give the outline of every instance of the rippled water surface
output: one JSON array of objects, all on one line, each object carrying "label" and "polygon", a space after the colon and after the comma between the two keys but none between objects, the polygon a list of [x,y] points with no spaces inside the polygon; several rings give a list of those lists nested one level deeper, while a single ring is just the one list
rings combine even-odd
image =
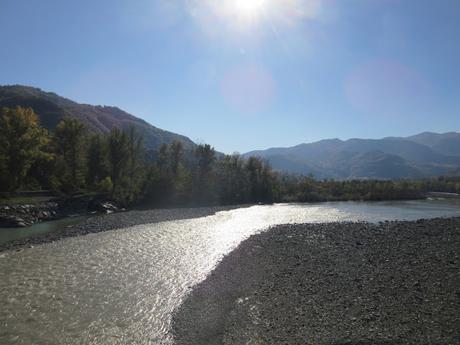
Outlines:
[{"label": "rippled water surface", "polygon": [[305,205],[286,205],[256,206],[218,213],[210,217],[145,225],[68,239],[17,252],[0,252],[0,344],[169,344],[171,340],[168,334],[172,312],[179,304],[191,287],[205,278],[222,257],[238,245],[243,239],[272,225],[287,223],[354,221],[362,220],[375,222],[384,220],[429,218],[443,216],[460,216],[460,204],[451,202],[427,201],[367,203],[329,203]]}]

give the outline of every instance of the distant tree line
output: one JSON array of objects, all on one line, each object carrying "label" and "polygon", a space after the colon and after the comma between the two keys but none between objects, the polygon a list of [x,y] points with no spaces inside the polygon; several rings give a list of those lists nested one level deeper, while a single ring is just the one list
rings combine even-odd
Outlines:
[{"label": "distant tree line", "polygon": [[357,180],[349,181],[317,180],[310,176],[296,176],[275,172],[266,161],[256,157],[245,159],[238,155],[220,155],[208,144],[197,145],[193,151],[185,150],[180,141],[162,145],[157,152],[149,152],[145,147],[142,138],[133,126],[127,129],[113,128],[109,134],[95,134],[88,131],[84,124],[73,118],[64,117],[52,133],[40,126],[38,116],[29,108],[18,107],[14,109],[3,108],[0,113],[0,192],[4,195],[12,195],[19,189],[38,190],[52,190],[63,195],[74,195],[78,193],[91,193],[102,194],[124,205],[146,203],[155,206],[182,206],[251,203],[332,201],[337,200],[387,200],[421,198],[426,191],[460,192],[460,178],[444,177],[412,181],[406,180],[397,181]]}]

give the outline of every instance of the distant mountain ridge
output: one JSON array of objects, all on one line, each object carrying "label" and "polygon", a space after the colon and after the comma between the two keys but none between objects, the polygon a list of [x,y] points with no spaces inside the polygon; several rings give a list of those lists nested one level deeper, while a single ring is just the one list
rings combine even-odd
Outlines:
[{"label": "distant mountain ridge", "polygon": [[318,178],[352,179],[357,178],[393,179],[402,178],[417,178],[445,174],[449,174],[458,170],[460,166],[460,133],[452,132],[441,134],[429,132],[425,132],[420,134],[408,137],[389,137],[381,139],[350,139],[345,141],[338,139],[329,139],[307,144],[302,144],[285,148],[271,148],[266,150],[252,151],[244,154],[245,157],[252,156],[257,156],[268,160],[276,170],[305,175],[311,174]]},{"label": "distant mountain ridge", "polygon": [[130,126],[134,126],[144,138],[147,149],[156,149],[163,143],[169,144],[176,140],[181,142],[186,149],[192,149],[196,144],[187,137],[157,128],[143,120],[132,115],[116,107],[106,106],[96,106],[84,104],[80,104],[51,92],[46,92],[38,88],[19,85],[13,85],[11,86],[0,86],[0,108],[5,107],[14,107],[19,106],[32,108],[39,117],[42,125],[49,130],[53,130],[59,122],[65,116],[75,117],[85,124],[90,131],[97,133],[108,133],[114,127],[127,128]]}]

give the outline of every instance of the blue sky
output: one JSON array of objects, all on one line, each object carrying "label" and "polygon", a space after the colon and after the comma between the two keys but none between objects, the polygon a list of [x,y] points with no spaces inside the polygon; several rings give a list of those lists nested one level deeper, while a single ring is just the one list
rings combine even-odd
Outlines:
[{"label": "blue sky", "polygon": [[0,83],[33,85],[83,103],[118,106],[158,127],[186,135],[195,141],[210,143],[222,152],[246,151],[277,146],[287,146],[334,137],[345,139],[352,137],[378,138],[386,136],[409,135],[428,130],[442,132],[460,130],[460,0],[150,0],[0,0]]}]

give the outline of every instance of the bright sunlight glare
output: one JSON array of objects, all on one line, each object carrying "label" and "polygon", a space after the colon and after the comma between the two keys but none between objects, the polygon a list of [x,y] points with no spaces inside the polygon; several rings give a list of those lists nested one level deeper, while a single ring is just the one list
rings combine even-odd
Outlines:
[{"label": "bright sunlight glare", "polygon": [[297,23],[306,19],[314,19],[318,14],[323,0],[218,0],[187,0],[188,11],[191,15],[200,25],[203,30],[211,36],[215,36],[219,32],[230,30],[227,32],[243,32],[247,33],[256,28],[263,30],[265,24],[269,23],[270,26],[280,28],[292,27]]},{"label": "bright sunlight glare", "polygon": [[265,4],[266,6],[266,0],[235,0],[234,7],[235,5],[235,10],[242,16],[251,16],[259,15],[264,9]]}]

